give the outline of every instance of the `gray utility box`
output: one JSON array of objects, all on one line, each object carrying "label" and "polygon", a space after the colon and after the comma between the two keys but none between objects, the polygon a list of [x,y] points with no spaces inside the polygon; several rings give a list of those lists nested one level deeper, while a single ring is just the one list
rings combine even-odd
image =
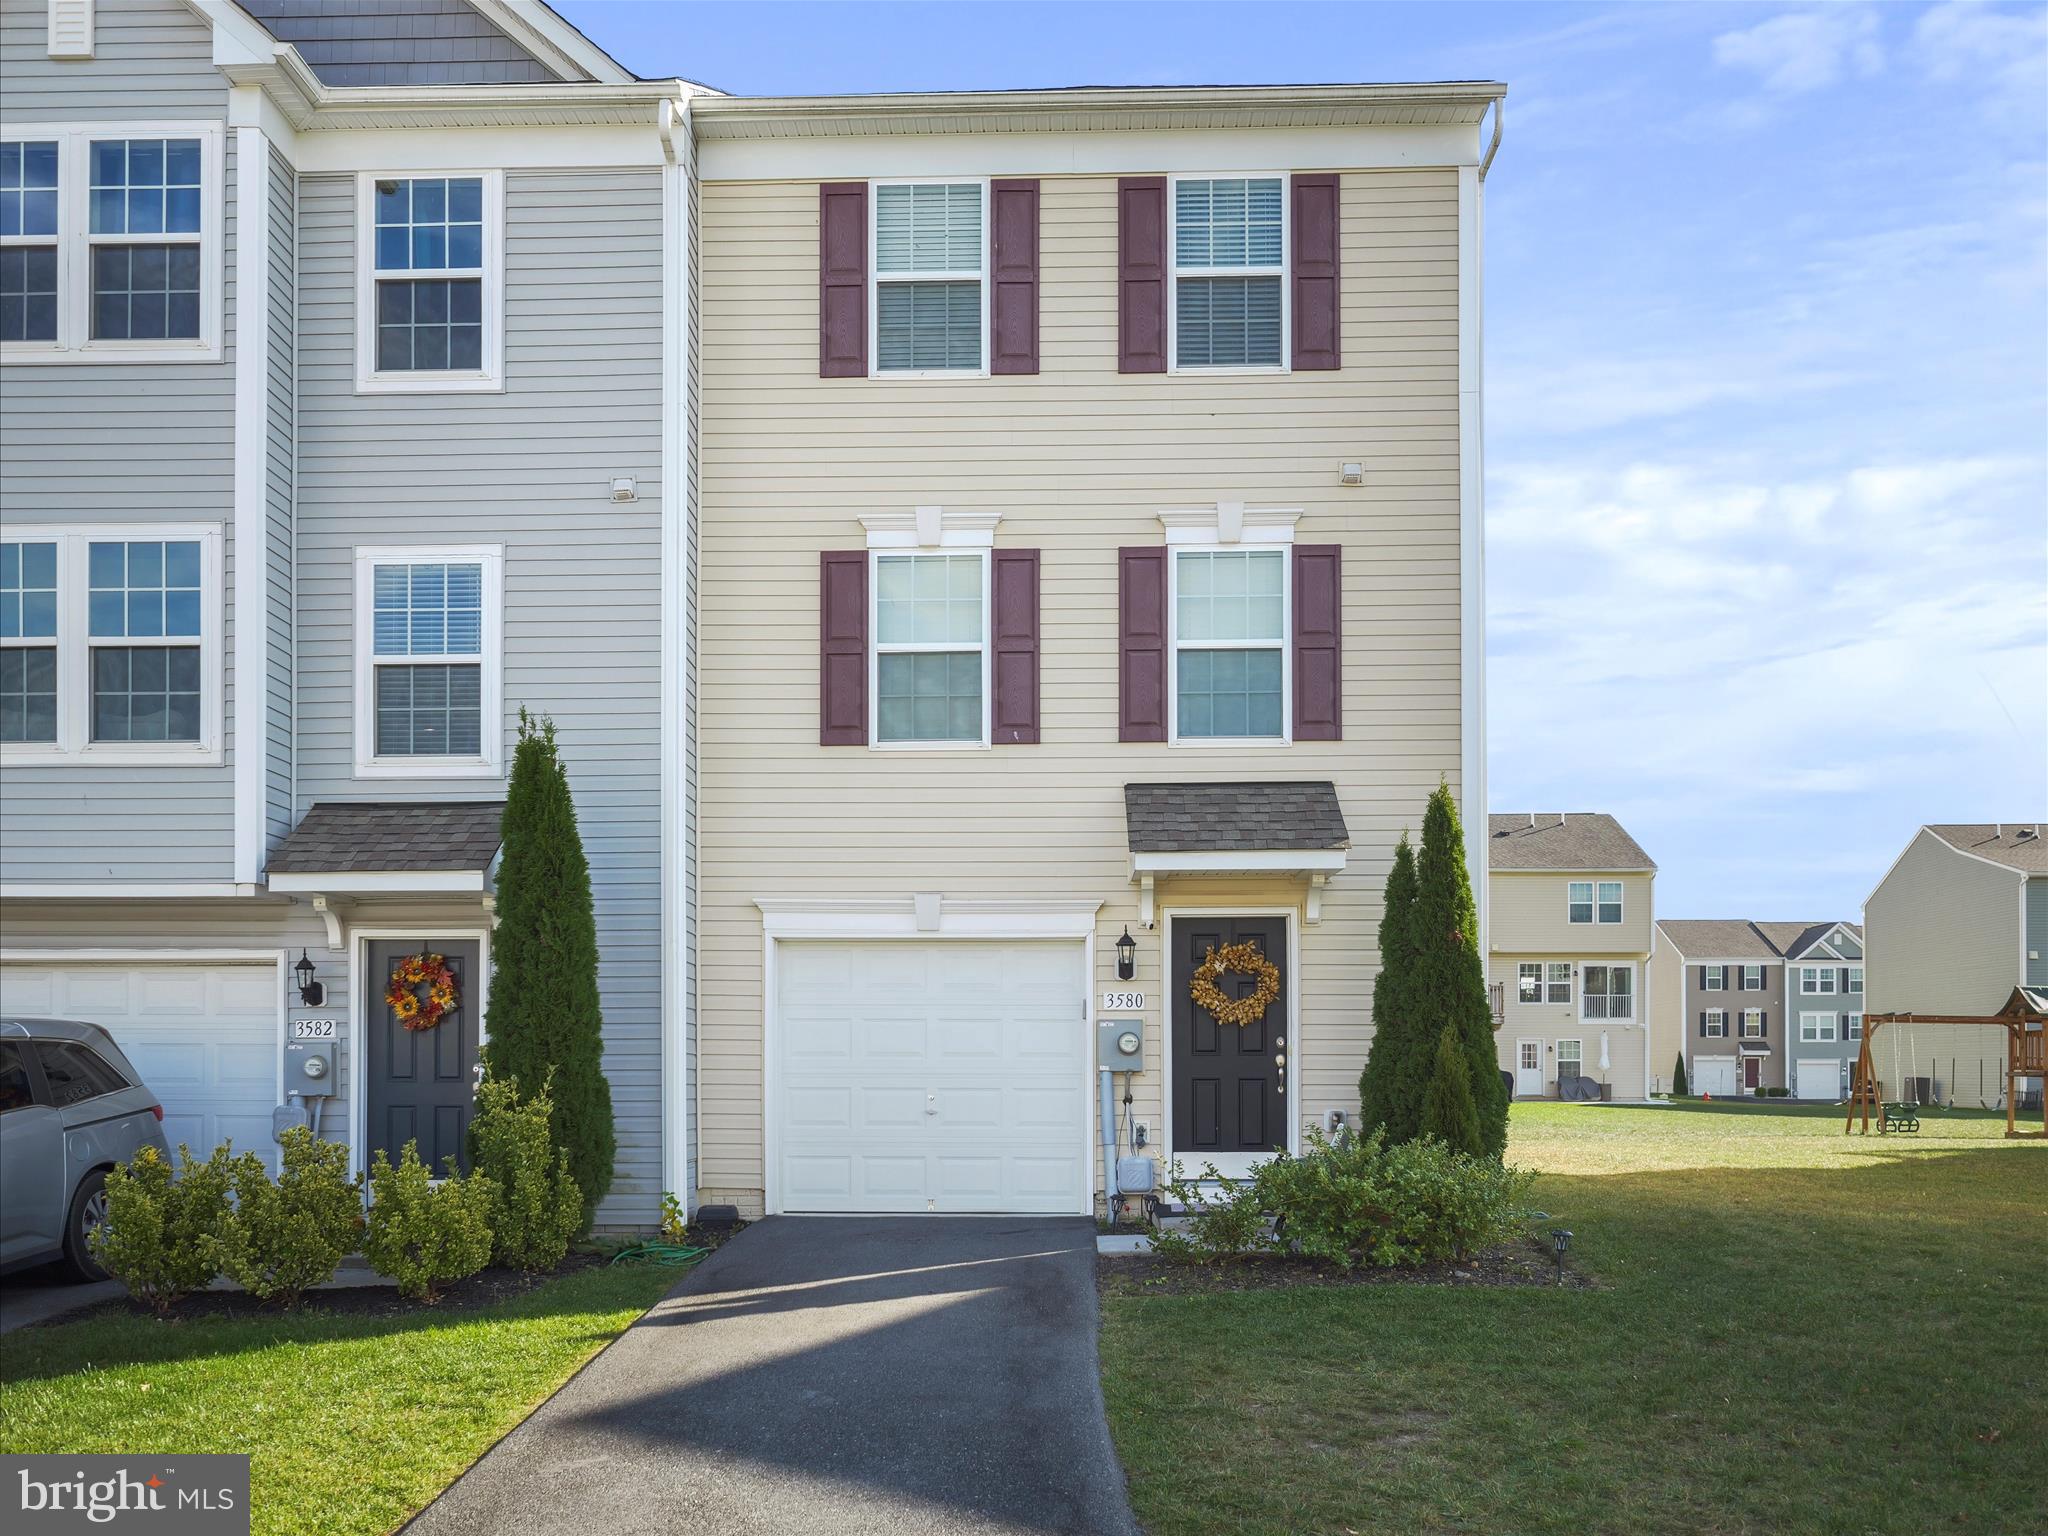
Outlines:
[{"label": "gray utility box", "polygon": [[287,1098],[296,1094],[300,1099],[333,1096],[336,1092],[336,1043],[332,1040],[292,1040],[285,1043],[284,1070],[284,1087]]},{"label": "gray utility box", "polygon": [[1144,1070],[1143,1049],[1144,1025],[1142,1020],[1133,1018],[1100,1019],[1098,1026],[1098,1064],[1100,1069],[1115,1072],[1134,1072]]}]

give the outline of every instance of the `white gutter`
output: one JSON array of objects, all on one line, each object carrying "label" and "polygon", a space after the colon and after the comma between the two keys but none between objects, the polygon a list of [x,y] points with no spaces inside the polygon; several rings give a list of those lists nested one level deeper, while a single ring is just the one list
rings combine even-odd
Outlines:
[{"label": "white gutter", "polygon": [[1478,179],[1483,182],[1501,145],[1503,136],[1505,98],[1503,94],[1493,100],[1493,129],[1491,139],[1478,167]]}]

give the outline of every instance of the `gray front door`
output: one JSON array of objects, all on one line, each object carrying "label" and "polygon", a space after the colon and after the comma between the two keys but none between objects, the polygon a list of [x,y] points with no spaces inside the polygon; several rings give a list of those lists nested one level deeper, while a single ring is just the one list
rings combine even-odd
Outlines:
[{"label": "gray front door", "polygon": [[[367,1022],[366,1145],[361,1153],[367,1169],[381,1148],[395,1165],[406,1142],[416,1141],[420,1158],[437,1176],[450,1156],[467,1172],[466,1132],[473,1110],[479,1036],[476,988],[481,985],[478,942],[427,939],[416,941],[376,941],[369,943],[364,1010]],[[456,981],[457,1003],[431,1030],[408,1029],[391,1008],[387,994],[401,962],[421,952],[422,943],[428,952],[442,954]]]}]

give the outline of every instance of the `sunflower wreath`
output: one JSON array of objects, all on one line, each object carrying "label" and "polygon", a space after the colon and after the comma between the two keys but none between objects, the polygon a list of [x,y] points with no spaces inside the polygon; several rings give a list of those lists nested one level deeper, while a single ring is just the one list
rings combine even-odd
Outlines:
[{"label": "sunflower wreath", "polygon": [[[456,978],[443,955],[424,951],[400,959],[394,970],[384,998],[394,1015],[409,1031],[428,1031],[436,1027],[446,1015],[459,1005],[459,990]],[[428,987],[424,1001],[418,992],[422,984]]]},{"label": "sunflower wreath", "polygon": [[[1276,966],[1266,958],[1256,943],[1249,940],[1208,950],[1203,964],[1195,971],[1189,993],[1197,1006],[1209,1012],[1218,1023],[1243,1027],[1261,1022],[1268,1007],[1277,999],[1280,989],[1280,974]],[[1217,979],[1226,972],[1256,977],[1256,985],[1249,997],[1231,998],[1216,985]]]}]

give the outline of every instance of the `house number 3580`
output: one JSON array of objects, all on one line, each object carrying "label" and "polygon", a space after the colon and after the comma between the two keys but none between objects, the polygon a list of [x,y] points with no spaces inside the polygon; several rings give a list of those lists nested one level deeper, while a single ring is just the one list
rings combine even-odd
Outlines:
[{"label": "house number 3580", "polygon": [[1100,1011],[1104,1013],[1118,1013],[1142,1011],[1146,1005],[1146,995],[1140,991],[1104,991],[1100,999]]}]

